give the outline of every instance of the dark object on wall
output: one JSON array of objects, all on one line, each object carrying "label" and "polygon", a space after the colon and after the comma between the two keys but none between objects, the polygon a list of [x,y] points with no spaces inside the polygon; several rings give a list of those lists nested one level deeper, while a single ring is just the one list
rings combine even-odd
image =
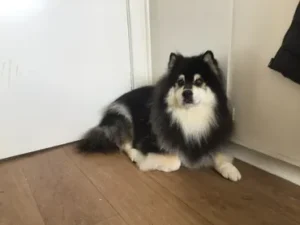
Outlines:
[{"label": "dark object on wall", "polygon": [[300,2],[297,8],[291,25],[284,37],[283,42],[275,57],[270,60],[269,67],[272,69],[277,71],[281,73],[286,77],[300,84]]}]

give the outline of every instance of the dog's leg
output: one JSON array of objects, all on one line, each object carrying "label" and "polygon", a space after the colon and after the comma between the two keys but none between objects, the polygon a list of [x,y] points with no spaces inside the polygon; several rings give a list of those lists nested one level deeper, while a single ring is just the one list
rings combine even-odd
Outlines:
[{"label": "dog's leg", "polygon": [[131,147],[130,143],[125,145],[123,145],[121,149],[125,152],[130,159],[137,164],[140,170],[144,171],[157,170],[167,172],[175,171],[179,169],[181,165],[181,162],[178,156],[173,154],[163,154],[149,153],[145,155],[140,151]]},{"label": "dog's leg", "polygon": [[232,164],[233,158],[223,153],[220,152],[213,155],[214,167],[216,170],[216,171],[220,173],[223,177],[232,181],[237,181],[241,179],[241,175],[238,169]]},{"label": "dog's leg", "polygon": [[142,159],[139,163],[138,161],[137,164],[140,170],[145,171],[157,170],[165,172],[170,172],[175,171],[179,169],[181,165],[181,162],[178,156],[173,154],[164,154],[148,153],[145,157],[143,161]]},{"label": "dog's leg", "polygon": [[136,149],[132,148],[132,145],[128,144],[124,144],[126,145],[123,145],[121,149],[125,152],[132,162],[134,162],[138,163],[144,160],[146,157],[143,153]]}]

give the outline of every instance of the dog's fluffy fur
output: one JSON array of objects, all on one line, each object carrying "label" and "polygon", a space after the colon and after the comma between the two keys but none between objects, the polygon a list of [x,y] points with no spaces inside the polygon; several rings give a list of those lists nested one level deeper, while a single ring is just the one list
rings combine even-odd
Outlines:
[{"label": "dog's fluffy fur", "polygon": [[223,82],[223,77],[212,52],[208,51],[200,55],[191,57],[185,57],[180,54],[171,53],[167,72],[155,86],[149,86],[136,89],[125,94],[109,105],[99,125],[88,131],[81,141],[79,147],[83,151],[94,151],[105,152],[117,149],[126,152],[132,161],[136,162],[139,168],[144,171],[151,170],[159,170],[167,172],[178,170],[181,165],[191,168],[198,168],[202,166],[212,166],[226,178],[237,182],[241,177],[239,171],[233,166],[231,158],[221,150],[231,134],[233,125]]}]

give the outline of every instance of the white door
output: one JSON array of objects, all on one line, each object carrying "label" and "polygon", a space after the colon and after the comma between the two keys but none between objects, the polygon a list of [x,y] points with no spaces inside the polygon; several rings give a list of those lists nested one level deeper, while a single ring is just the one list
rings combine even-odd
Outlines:
[{"label": "white door", "polygon": [[0,146],[0,158],[4,158],[54,146],[78,140],[84,131],[98,122],[102,108],[113,99],[126,91],[130,90],[130,64],[127,19],[126,0],[7,0],[0,0],[0,7]]}]

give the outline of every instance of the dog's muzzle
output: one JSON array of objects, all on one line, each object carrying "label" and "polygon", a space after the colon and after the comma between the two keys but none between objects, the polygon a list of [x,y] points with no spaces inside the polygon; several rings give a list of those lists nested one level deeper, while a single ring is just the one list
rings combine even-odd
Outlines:
[{"label": "dog's muzzle", "polygon": [[182,93],[183,98],[183,102],[186,104],[192,104],[193,102],[193,92],[190,90],[184,90]]}]

